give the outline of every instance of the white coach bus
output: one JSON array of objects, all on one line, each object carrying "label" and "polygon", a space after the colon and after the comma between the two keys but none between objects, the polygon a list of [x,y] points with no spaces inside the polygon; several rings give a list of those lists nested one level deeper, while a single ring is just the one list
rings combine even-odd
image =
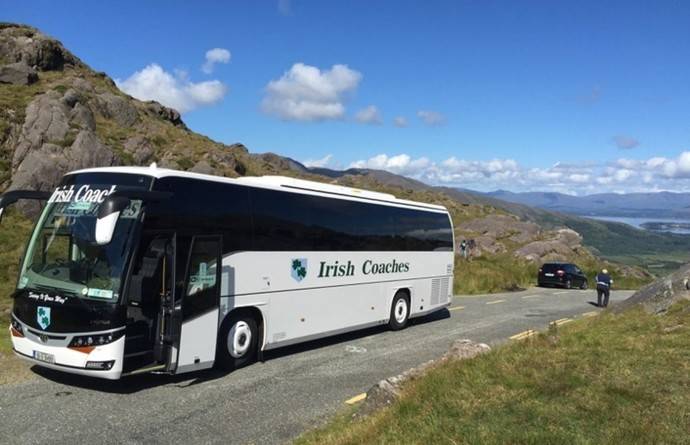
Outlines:
[{"label": "white coach bus", "polygon": [[385,323],[395,330],[404,328],[409,320],[450,305],[454,263],[452,222],[445,207],[397,199],[391,195],[283,177],[251,177],[232,179],[151,167],[94,168],[68,173],[54,192],[10,191],[0,197],[0,211],[21,198],[47,201],[28,243],[15,289],[10,333],[15,354],[35,364],[67,372],[110,379],[141,372],[180,373],[217,366],[230,370],[249,364],[265,350]]}]

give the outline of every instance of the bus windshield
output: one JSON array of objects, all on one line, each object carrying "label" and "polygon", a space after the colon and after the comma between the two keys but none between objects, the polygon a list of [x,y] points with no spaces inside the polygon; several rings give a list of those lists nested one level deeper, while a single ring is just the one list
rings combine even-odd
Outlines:
[{"label": "bus windshield", "polygon": [[[105,245],[98,245],[95,241],[95,227],[99,205],[99,192],[113,189],[112,185],[89,184],[75,189],[75,186],[58,188],[44,210],[35,228],[28,246],[18,282],[18,288],[33,290],[37,292],[54,292],[76,297],[114,303],[118,301],[131,239],[135,228],[138,222],[142,204],[140,200],[132,200],[127,208],[121,212],[111,242]],[[90,194],[82,193],[84,188],[90,190]],[[72,190],[71,194],[61,192]]]}]

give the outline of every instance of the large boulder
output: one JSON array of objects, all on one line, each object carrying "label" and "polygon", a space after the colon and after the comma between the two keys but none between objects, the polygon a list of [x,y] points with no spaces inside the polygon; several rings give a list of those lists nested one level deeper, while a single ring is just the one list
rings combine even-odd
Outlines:
[{"label": "large boulder", "polygon": [[125,152],[130,154],[135,164],[140,165],[145,164],[153,159],[154,149],[148,139],[140,135],[136,135],[128,139],[124,144]]},{"label": "large boulder", "polygon": [[547,241],[535,241],[520,248],[515,251],[515,256],[522,258],[528,261],[536,262],[553,261],[567,261],[569,257],[573,255],[573,250],[565,244],[558,240],[549,240]]},{"label": "large boulder", "polygon": [[513,216],[496,214],[492,214],[482,218],[475,219],[461,223],[458,227],[461,231],[476,233],[496,239],[511,237],[515,241],[520,243],[529,241],[535,239],[540,233],[540,227],[534,223],[521,221]]},{"label": "large boulder", "polygon": [[569,228],[564,228],[556,231],[555,240],[563,244],[572,249],[578,248],[581,244],[583,239],[581,235],[577,232]]},{"label": "large boulder", "polygon": [[0,83],[5,83],[17,85],[28,85],[38,81],[38,76],[35,70],[24,62],[17,62],[10,64],[0,66]]},{"label": "large boulder", "polygon": [[129,127],[135,124],[138,119],[138,115],[136,107],[132,105],[132,101],[124,97],[111,93],[106,92],[98,95],[94,104],[97,111],[103,116],[108,119],[112,119],[119,125],[125,127]]},{"label": "large boulder", "polygon": [[658,313],[665,312],[671,305],[678,301],[685,300],[690,300],[690,263],[683,266],[675,272],[648,285],[639,290],[629,298],[613,307],[613,312],[620,312],[635,307],[643,307],[647,312]]},{"label": "large boulder", "polygon": [[198,162],[190,169],[188,170],[191,172],[205,174],[212,175],[216,173],[215,169],[205,160],[204,161],[203,159]]},{"label": "large boulder", "polygon": [[61,101],[61,95],[55,91],[50,91],[35,98],[27,107],[25,119],[12,161],[12,167],[16,170],[29,152],[39,148],[45,143],[58,143],[64,140],[69,130],[69,107]]}]

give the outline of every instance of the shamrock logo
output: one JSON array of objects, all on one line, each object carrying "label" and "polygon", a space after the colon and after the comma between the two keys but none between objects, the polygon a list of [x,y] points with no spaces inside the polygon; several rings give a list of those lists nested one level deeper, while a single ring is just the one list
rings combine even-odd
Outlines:
[{"label": "shamrock logo", "polygon": [[298,259],[292,259],[292,269],[291,274],[292,278],[299,282],[306,277],[307,271],[307,258],[300,258]]},{"label": "shamrock logo", "polygon": [[51,311],[50,307],[45,307],[39,306],[37,309],[37,321],[39,325],[42,329],[46,329],[50,325],[51,321]]}]

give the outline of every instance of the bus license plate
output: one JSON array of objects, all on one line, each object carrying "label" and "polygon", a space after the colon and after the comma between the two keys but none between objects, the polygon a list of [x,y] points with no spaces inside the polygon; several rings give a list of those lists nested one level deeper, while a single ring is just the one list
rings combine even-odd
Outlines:
[{"label": "bus license plate", "polygon": [[33,355],[34,359],[44,362],[54,364],[55,360],[54,355],[38,351],[34,351]]}]

